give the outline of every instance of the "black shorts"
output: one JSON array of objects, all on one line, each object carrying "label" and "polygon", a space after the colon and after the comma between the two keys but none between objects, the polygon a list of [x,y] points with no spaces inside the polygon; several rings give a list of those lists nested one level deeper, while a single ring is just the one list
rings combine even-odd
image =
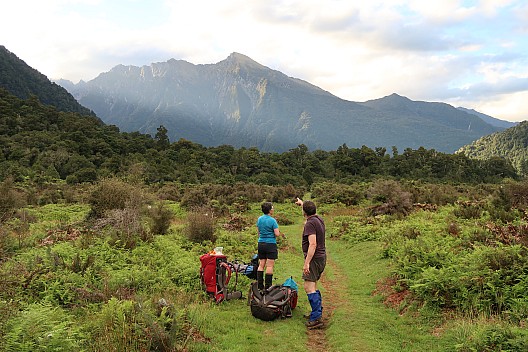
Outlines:
[{"label": "black shorts", "polygon": [[313,258],[310,262],[309,269],[309,273],[307,274],[303,274],[302,278],[306,281],[315,282],[317,282],[320,278],[325,268],[326,264],[326,256],[324,257]]},{"label": "black shorts", "polygon": [[273,260],[278,259],[278,251],[277,244],[275,243],[271,243],[259,242],[258,245],[258,258],[261,259],[271,259]]}]

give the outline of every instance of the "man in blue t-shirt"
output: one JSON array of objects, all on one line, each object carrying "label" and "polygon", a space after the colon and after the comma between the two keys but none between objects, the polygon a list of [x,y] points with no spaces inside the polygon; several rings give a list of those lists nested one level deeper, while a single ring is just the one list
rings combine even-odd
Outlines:
[{"label": "man in blue t-shirt", "polygon": [[[280,235],[285,236],[280,233],[277,221],[272,216],[274,209],[271,202],[264,202],[261,207],[263,215],[259,217],[256,224],[259,237],[258,240],[258,249],[259,265],[257,271],[257,275],[258,289],[262,291],[267,290],[272,284],[274,262],[278,257],[278,251],[276,237]],[[265,281],[264,278],[264,270],[266,270],[265,275]]]}]

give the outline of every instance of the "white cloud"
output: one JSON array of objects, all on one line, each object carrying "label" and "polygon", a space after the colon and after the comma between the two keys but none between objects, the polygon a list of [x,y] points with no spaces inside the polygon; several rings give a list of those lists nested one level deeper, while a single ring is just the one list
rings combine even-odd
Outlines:
[{"label": "white cloud", "polygon": [[218,62],[233,52],[240,52],[269,67],[310,82],[342,98],[355,101],[375,99],[395,92],[415,100],[461,102],[484,113],[501,118],[525,119],[528,111],[520,102],[526,97],[527,57],[528,5],[519,0],[430,0],[376,0],[361,2],[338,0],[257,0],[252,1],[182,0],[19,0],[4,4],[0,17],[0,42],[30,65],[51,78],[90,79],[118,64],[146,65],[172,58],[183,59],[196,64]]}]

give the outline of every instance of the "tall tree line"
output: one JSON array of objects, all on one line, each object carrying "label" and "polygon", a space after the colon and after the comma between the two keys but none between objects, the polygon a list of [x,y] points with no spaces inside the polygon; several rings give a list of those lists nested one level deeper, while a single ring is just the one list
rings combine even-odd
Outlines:
[{"label": "tall tree line", "polygon": [[380,177],[389,177],[399,179],[419,179],[442,182],[495,182],[507,177],[516,178],[516,173],[510,162],[502,158],[493,158],[482,160],[471,159],[462,154],[447,154],[421,148],[414,150],[409,148],[400,153],[394,146],[389,154],[385,148],[349,148],[345,143],[333,151],[315,150],[310,152],[304,144],[283,153],[262,152],[255,148],[235,148],[229,145],[208,147],[183,139],[173,142],[168,141],[166,128],[160,125],[154,137],[136,132],[124,133],[114,126],[102,124],[98,118],[69,112],[60,112],[56,108],[41,104],[34,96],[24,100],[18,98],[0,88],[0,180],[10,176],[19,181],[26,179],[36,182],[48,182],[61,179],[71,183],[92,182],[108,176],[118,176],[137,177],[147,183],[172,181],[183,183],[223,183],[250,182],[269,185],[309,185],[315,182],[326,181],[352,182]]}]

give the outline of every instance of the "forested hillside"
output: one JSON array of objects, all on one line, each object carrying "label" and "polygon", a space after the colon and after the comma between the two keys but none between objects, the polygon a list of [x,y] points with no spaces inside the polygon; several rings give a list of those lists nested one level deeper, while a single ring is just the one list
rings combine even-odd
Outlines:
[{"label": "forested hillside", "polygon": [[510,161],[520,175],[528,175],[528,121],[524,121],[519,124],[504,131],[485,136],[470,144],[461,148],[459,152],[473,158],[484,160],[496,157],[500,157]]},{"label": "forested hillside", "polygon": [[441,181],[464,182],[483,182],[516,176],[514,170],[506,160],[498,157],[480,160],[471,159],[461,154],[447,154],[421,148],[415,150],[408,148],[401,152],[394,147],[390,155],[385,148],[353,148],[343,145],[333,151],[309,150],[304,144],[283,153],[264,153],[255,148],[237,148],[227,145],[208,148],[184,139],[170,143],[164,126],[159,126],[155,137],[136,132],[124,133],[114,126],[102,124],[96,117],[58,111],[55,107],[45,106],[34,97],[22,100],[0,88],[0,178],[11,176],[16,180],[27,179],[40,182],[60,179],[72,184],[94,181],[107,176],[137,174],[148,183],[163,181],[175,181],[183,183],[232,183],[240,181],[271,185],[307,185],[319,180],[351,181],[368,179],[377,176],[400,178],[417,178]]},{"label": "forested hillside", "polygon": [[0,88],[4,88],[12,94],[20,98],[25,99],[33,95],[37,96],[39,100],[45,104],[54,106],[60,111],[77,112],[82,114],[96,116],[93,112],[81,105],[62,87],[57,84],[52,82],[44,75],[29,66],[23,61],[4,47],[0,45]]}]

